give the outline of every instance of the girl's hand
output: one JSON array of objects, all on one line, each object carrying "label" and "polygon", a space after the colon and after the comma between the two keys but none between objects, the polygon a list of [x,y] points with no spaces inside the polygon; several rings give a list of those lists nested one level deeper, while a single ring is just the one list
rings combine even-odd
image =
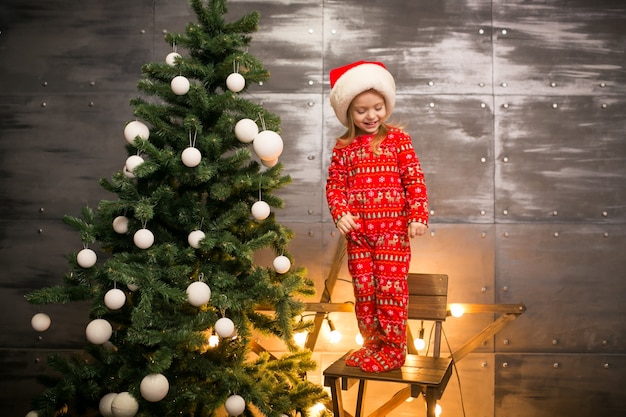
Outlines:
[{"label": "girl's hand", "polygon": [[344,235],[350,232],[359,228],[359,224],[355,220],[359,218],[348,213],[342,217],[338,220],[336,226],[339,231]]},{"label": "girl's hand", "polygon": [[411,238],[413,238],[417,236],[422,236],[427,230],[427,226],[421,223],[417,222],[411,222],[408,229],[410,239]]}]

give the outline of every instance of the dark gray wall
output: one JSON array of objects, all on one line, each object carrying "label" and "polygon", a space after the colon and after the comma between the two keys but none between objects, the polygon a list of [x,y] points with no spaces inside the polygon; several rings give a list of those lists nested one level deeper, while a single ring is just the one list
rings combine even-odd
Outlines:
[{"label": "dark gray wall", "polygon": [[[626,69],[626,5],[612,0],[543,1],[345,0],[252,1],[230,1],[230,13],[234,18],[254,9],[261,12],[261,25],[250,50],[271,70],[271,81],[251,88],[245,98],[258,101],[282,116],[285,150],[281,159],[295,183],[282,192],[287,206],[278,216],[298,234],[293,244],[297,262],[306,265],[321,292],[338,237],[327,213],[323,190],[329,152],[341,129],[328,104],[328,69],[357,59],[382,60],[396,77],[399,97],[394,119],[406,124],[426,172],[433,214],[430,235],[414,241],[412,270],[450,274],[450,302],[495,303],[526,303],[528,311],[481,348],[458,363],[461,386],[453,379],[442,401],[445,416],[462,415],[461,396],[468,416],[622,416],[626,411],[626,331],[623,321],[626,286]],[[181,31],[192,17],[185,0],[84,0],[78,3],[65,0],[4,0],[0,6],[0,206],[0,408],[5,416],[23,416],[29,411],[28,400],[40,390],[34,378],[45,371],[46,352],[79,348],[84,342],[85,306],[52,306],[43,308],[54,319],[51,329],[39,336],[30,327],[30,317],[39,310],[23,301],[23,295],[34,288],[59,282],[66,269],[65,255],[82,247],[80,238],[59,221],[64,214],[78,215],[81,207],[111,197],[100,190],[97,181],[121,168],[125,158],[122,128],[133,117],[128,102],[134,95],[142,63],[163,59],[171,49],[162,39],[163,31]],[[453,350],[494,317],[468,316],[447,321],[446,332]],[[315,352],[321,368],[353,345],[350,335],[338,346],[319,341]],[[334,318],[347,335],[355,332],[353,316],[343,314]],[[350,285],[338,285],[333,302],[351,298]],[[396,415],[413,415],[416,404],[406,404]]]}]

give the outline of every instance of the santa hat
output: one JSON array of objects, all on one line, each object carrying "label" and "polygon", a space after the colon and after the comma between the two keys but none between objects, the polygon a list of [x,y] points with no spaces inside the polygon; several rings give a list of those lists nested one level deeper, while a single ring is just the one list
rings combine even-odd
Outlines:
[{"label": "santa hat", "polygon": [[354,98],[363,92],[374,89],[384,97],[385,101],[386,113],[385,120],[387,120],[392,112],[395,105],[396,95],[396,91],[394,78],[381,62],[374,62],[359,61],[334,69],[330,70],[330,83],[331,87],[330,98],[330,103],[338,119],[344,126],[348,127],[347,113],[350,105]]}]

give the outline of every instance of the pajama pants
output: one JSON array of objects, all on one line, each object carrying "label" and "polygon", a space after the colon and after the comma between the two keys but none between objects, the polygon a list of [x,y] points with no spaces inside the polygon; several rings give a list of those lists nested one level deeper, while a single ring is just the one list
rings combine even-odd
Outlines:
[{"label": "pajama pants", "polygon": [[[379,232],[370,232],[362,225],[358,230],[350,232],[347,236],[348,269],[352,276],[355,299],[355,311],[359,330],[364,340],[364,352],[371,347],[365,356],[372,356],[372,351],[385,351],[387,357],[365,366],[367,371],[379,372],[397,368],[403,365],[406,352],[406,338],[408,306],[408,293],[407,280],[410,258],[410,247],[406,226],[401,229],[388,228]],[[348,364],[363,367],[362,358],[357,358],[356,362]]]}]

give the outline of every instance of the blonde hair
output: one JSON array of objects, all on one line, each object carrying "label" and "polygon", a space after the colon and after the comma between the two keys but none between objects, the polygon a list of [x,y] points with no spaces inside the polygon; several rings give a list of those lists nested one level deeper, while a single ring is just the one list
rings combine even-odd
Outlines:
[{"label": "blonde hair", "polygon": [[[353,119],[352,112],[353,100],[348,107],[347,116],[348,128],[345,133],[338,138],[338,142],[342,148],[353,142],[358,135],[356,126]],[[390,129],[395,128],[401,128],[403,127],[384,122],[380,126],[376,134],[371,141],[371,149],[374,154],[379,155],[380,153],[379,145],[382,143]],[[379,94],[376,90],[372,90]]]}]

